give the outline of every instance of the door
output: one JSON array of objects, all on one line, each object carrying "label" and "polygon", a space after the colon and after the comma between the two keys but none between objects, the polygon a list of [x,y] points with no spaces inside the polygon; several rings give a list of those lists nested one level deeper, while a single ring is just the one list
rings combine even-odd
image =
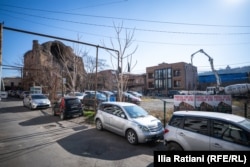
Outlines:
[{"label": "door", "polygon": [[128,121],[123,110],[119,107],[117,106],[113,106],[112,115],[111,113],[110,122],[110,126],[114,132],[115,131],[117,134],[124,135],[125,133],[125,129],[126,125],[128,122]]},{"label": "door", "polygon": [[181,143],[184,148],[184,150],[189,151],[187,150],[194,151],[208,151],[209,149],[209,140],[210,140],[208,128],[208,120],[206,119],[199,118],[195,118],[189,117],[191,118],[185,118],[184,121],[183,129],[181,129],[181,128],[177,130],[177,135],[178,141],[179,141],[183,142]]},{"label": "door", "polygon": [[212,121],[212,135],[211,139],[210,144],[211,151],[227,151],[225,150],[234,151],[250,151],[250,135],[248,132],[241,128],[237,126],[227,122],[217,120],[213,120],[215,121]]}]

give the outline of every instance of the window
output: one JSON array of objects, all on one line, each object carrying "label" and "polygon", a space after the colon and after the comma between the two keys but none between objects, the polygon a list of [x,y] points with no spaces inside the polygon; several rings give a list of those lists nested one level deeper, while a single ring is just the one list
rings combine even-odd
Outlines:
[{"label": "window", "polygon": [[154,85],[156,89],[164,89],[165,88],[164,79],[166,76],[164,76],[165,72],[165,69],[157,69],[159,70],[155,70],[155,78]]},{"label": "window", "polygon": [[173,75],[176,76],[180,76],[181,73],[180,70],[173,70]]},{"label": "window", "polygon": [[149,88],[154,88],[154,86],[153,82],[149,82],[148,85]]},{"label": "window", "polygon": [[112,114],[112,110],[113,112],[112,106],[108,105],[101,105],[99,109],[107,113]]},{"label": "window", "polygon": [[167,78],[172,78],[172,70],[173,69],[169,68],[167,70]]},{"label": "window", "polygon": [[168,88],[172,88],[172,80],[171,79],[167,79],[167,82]]},{"label": "window", "polygon": [[119,117],[122,117],[122,114],[124,119],[125,117],[124,118],[125,115],[121,108],[120,108],[116,106],[112,106],[112,114]]},{"label": "window", "polygon": [[153,74],[154,73],[148,73],[148,78],[151,79],[154,77]]},{"label": "window", "polygon": [[181,87],[181,81],[179,80],[174,80],[174,87]]},{"label": "window", "polygon": [[207,119],[195,118],[186,118],[184,121],[184,127],[182,127],[186,130],[187,130],[198,133],[206,135],[208,135],[208,121]]},{"label": "window", "polygon": [[183,121],[182,117],[175,117],[177,116],[174,117],[170,120],[169,125],[173,126],[174,127],[181,127],[182,119]]},{"label": "window", "polygon": [[227,123],[220,121],[213,121],[213,128],[212,135],[213,137],[223,139],[223,140],[239,144],[243,145],[250,146],[250,137],[249,133],[248,133],[242,129],[228,123]]}]

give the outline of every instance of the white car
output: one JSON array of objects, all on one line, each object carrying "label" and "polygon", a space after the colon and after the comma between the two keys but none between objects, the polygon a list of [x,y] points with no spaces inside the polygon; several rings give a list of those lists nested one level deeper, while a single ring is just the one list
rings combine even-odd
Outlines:
[{"label": "white car", "polygon": [[51,107],[51,103],[47,96],[46,96],[43,94],[30,94],[26,96],[25,96],[23,100],[23,106],[28,107],[32,110],[34,109],[38,109],[42,108],[44,109],[49,108]]},{"label": "white car", "polygon": [[74,96],[78,98],[78,99],[82,101],[84,96],[84,93],[80,92],[72,92],[67,95],[72,96]]},{"label": "white car", "polygon": [[8,92],[6,91],[0,91],[0,98],[8,98]]},{"label": "white car", "polygon": [[132,103],[122,102],[102,102],[99,106],[95,118],[96,128],[99,130],[106,129],[122,136],[125,136],[130,144],[144,143],[152,141],[163,140],[164,129],[162,124],[160,120],[150,115],[141,107],[137,105]]},{"label": "white car", "polygon": [[168,124],[166,125],[164,137],[164,143],[168,151],[231,151],[250,151],[250,120],[246,118],[236,115],[223,113],[203,111],[177,111],[173,113],[173,114]]}]

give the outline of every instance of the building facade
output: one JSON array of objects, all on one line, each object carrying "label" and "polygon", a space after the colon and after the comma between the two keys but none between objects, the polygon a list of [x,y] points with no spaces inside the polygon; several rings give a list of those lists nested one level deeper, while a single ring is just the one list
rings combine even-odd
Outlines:
[{"label": "building facade", "polygon": [[127,84],[127,90],[135,91],[140,92],[144,94],[146,91],[146,74],[126,74],[128,79]]},{"label": "building facade", "polygon": [[22,90],[22,79],[19,77],[7,77],[3,78],[3,85],[0,86],[4,86],[4,90]]},{"label": "building facade", "polygon": [[85,74],[85,72],[82,58],[74,54],[72,48],[63,44],[62,42],[58,41],[53,41],[44,43],[40,45],[37,40],[34,40],[32,50],[26,52],[24,56],[23,79],[23,86],[24,90],[29,90],[33,86],[42,86],[43,90],[43,93],[50,94],[54,94],[59,91],[65,92],[70,89],[81,90],[84,85],[83,83]]},{"label": "building facade", "polygon": [[105,70],[98,72],[97,87],[98,90],[111,90],[109,91],[117,90],[118,84],[117,76],[117,72],[116,70],[108,69],[110,70]]},{"label": "building facade", "polygon": [[[233,84],[248,83],[250,83],[250,66],[245,66],[247,67],[235,68],[231,68],[227,67],[226,69],[221,69],[217,71],[218,74],[220,78],[221,84],[223,87]],[[205,72],[203,73],[198,74],[199,82],[199,86],[201,90],[206,90],[206,87],[212,86],[216,86],[216,78],[213,72]]]},{"label": "building facade", "polygon": [[156,66],[148,67],[146,69],[146,84],[147,94],[154,94],[167,95],[168,90],[193,90],[197,89],[197,67],[194,66],[190,64],[183,62],[177,62],[179,63],[174,63],[170,64],[166,63],[162,63]]}]

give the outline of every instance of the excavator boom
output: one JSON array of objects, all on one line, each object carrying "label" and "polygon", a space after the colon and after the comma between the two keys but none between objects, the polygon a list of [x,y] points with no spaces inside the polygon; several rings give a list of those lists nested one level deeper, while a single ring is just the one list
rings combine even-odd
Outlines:
[{"label": "excavator boom", "polygon": [[221,80],[217,72],[214,68],[213,60],[212,57],[210,57],[206,52],[205,53],[203,49],[201,49],[191,55],[191,63],[193,66],[193,56],[198,53],[200,52],[201,53],[205,54],[209,59],[210,64],[212,71],[214,74],[216,78],[217,86],[219,88],[221,84]]}]

